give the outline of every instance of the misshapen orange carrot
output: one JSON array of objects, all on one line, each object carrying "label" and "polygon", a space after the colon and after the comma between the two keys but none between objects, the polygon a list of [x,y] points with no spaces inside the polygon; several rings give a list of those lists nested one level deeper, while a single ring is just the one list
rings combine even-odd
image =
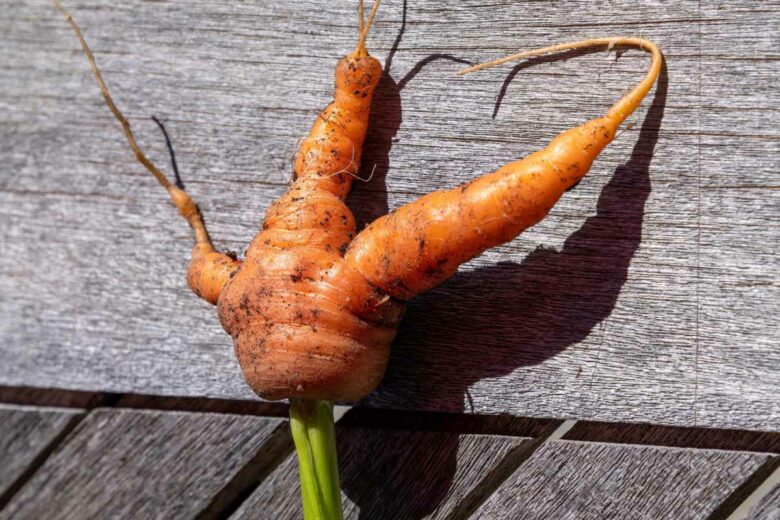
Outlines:
[{"label": "misshapen orange carrot", "polygon": [[454,274],[460,265],[490,248],[510,240],[542,219],[566,190],[583,178],[598,155],[614,138],[618,126],[634,111],[653,85],[661,70],[662,56],[656,45],[648,40],[632,38],[600,38],[544,48],[511,56],[466,69],[460,73],[467,73],[514,60],[555,52],[598,46],[631,46],[649,51],[653,55],[650,70],[644,80],[614,105],[604,117],[594,119],[560,134],[545,148],[521,160],[507,164],[495,172],[481,177],[459,188],[431,193],[373,222],[354,239],[346,254],[347,261],[373,284],[394,297],[406,300],[437,285]]},{"label": "misshapen orange carrot", "polygon": [[659,49],[649,41],[627,38],[610,38],[560,45],[505,58],[499,62],[564,50],[601,45],[629,45],[650,51],[654,57],[648,77],[603,116],[561,134],[545,149],[457,189],[432,193],[378,220],[353,239],[356,223],[344,200],[357,173],[373,93],[382,72],[380,64],[366,52],[365,40],[378,6],[376,2],[366,23],[359,2],[360,24],[357,48],[337,64],[334,100],[319,116],[301,145],[295,164],[295,179],[289,190],[268,209],[262,229],[250,244],[244,262],[214,250],[196,204],[183,190],[173,185],[139,150],[127,121],[113,103],[87,45],[69,14],[55,1],[78,36],[108,106],[120,123],[137,159],[165,186],[178,209],[194,229],[196,241],[188,274],[189,284],[196,294],[217,305],[220,322],[233,339],[238,360],[249,384],[261,397],[352,401],[364,396],[378,385],[388,360],[390,346],[407,299],[443,281],[456,272],[458,265],[488,248],[509,240],[544,217],[563,192],[584,176],[598,153],[612,140],[620,123],[636,108],[658,76],[662,59]]},{"label": "misshapen orange carrot", "polygon": [[344,202],[359,167],[373,93],[383,71],[380,63],[368,54],[365,42],[380,3],[376,0],[366,21],[359,1],[359,34],[356,49],[336,65],[334,101],[319,114],[307,138],[302,141],[295,165],[295,179],[289,190],[268,209],[262,230],[251,243],[244,262],[214,250],[196,204],[183,190],[173,185],[139,149],[129,124],[113,102],[87,44],[69,13],[54,0],[78,37],[107,104],[122,126],[126,137],[137,158],[168,191],[175,206],[194,229],[196,241],[188,273],[188,284],[197,295],[218,306],[220,322],[233,339],[236,353],[247,382],[260,395],[268,399],[295,398],[330,400],[355,400],[370,392],[382,377],[404,305],[375,288],[343,259],[343,253],[356,232],[354,218]]},{"label": "misshapen orange carrot", "polygon": [[354,236],[356,221],[344,202],[359,167],[363,142],[366,134],[373,92],[382,74],[381,64],[366,51],[365,39],[379,4],[375,2],[368,20],[360,25],[358,45],[354,51],[336,65],[334,101],[321,112],[301,145],[295,164],[295,181],[288,191],[268,209],[262,231],[252,240],[242,267],[225,288],[218,302],[218,313],[223,327],[233,337],[236,353],[246,379],[255,392],[270,400],[290,397],[327,400],[352,400],[367,394],[379,383],[384,371],[403,305],[375,288],[343,259],[343,253]]}]

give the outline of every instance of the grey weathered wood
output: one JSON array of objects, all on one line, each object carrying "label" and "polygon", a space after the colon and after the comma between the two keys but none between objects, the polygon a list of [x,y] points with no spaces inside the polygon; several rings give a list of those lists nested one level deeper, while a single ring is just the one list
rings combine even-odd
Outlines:
[{"label": "grey weathered wood", "polygon": [[778,484],[755,506],[750,510],[748,515],[744,520],[775,520],[780,517],[780,484]]},{"label": "grey weathered wood", "polygon": [[91,413],[81,424],[69,441],[52,455],[0,514],[0,518],[152,518],[191,518],[207,508],[250,461],[258,465],[270,464],[290,442],[286,422],[278,419],[227,415],[166,412],[98,410]]},{"label": "grey weathered wood", "polygon": [[20,480],[43,453],[52,447],[52,443],[57,439],[82,415],[82,411],[62,409],[60,410],[0,405],[0,508],[14,487],[21,484]]},{"label": "grey weathered wood", "polygon": [[[337,434],[344,513],[345,518],[397,519],[404,518],[447,518],[461,505],[464,498],[472,499],[486,479],[492,483],[492,473],[499,471],[508,460],[515,460],[527,446],[528,438],[400,430],[390,430],[360,427],[337,427]],[[302,512],[297,460],[292,454],[242,505],[231,518],[237,519],[266,518],[295,520],[301,518]]]},{"label": "grey weathered wood", "polygon": [[702,102],[699,125],[702,130],[699,171],[700,177],[698,287],[696,419],[698,423],[721,427],[737,423],[752,423],[756,428],[780,430],[775,421],[750,416],[755,410],[768,409],[778,416],[780,393],[755,390],[751,381],[764,380],[776,388],[780,387],[780,330],[778,320],[768,317],[780,311],[780,241],[779,208],[780,127],[778,123],[780,92],[771,86],[780,71],[778,56],[780,8],[775,2],[702,2],[702,16],[725,21],[703,25],[701,36],[702,54],[700,88],[711,96],[712,102]]},{"label": "grey weathered wood", "polygon": [[[777,7],[767,2],[464,2],[410,1],[404,30],[377,96],[364,166],[378,165],[376,176],[350,197],[358,218],[363,222],[433,189],[453,186],[542,146],[553,134],[599,113],[644,72],[648,58],[632,50],[618,60],[601,52],[521,68],[508,85],[496,112],[496,102],[512,66],[458,78],[452,57],[476,61],[551,42],[608,34],[636,34],[655,39],[665,50],[669,72],[629,128],[604,152],[587,179],[565,197],[546,220],[520,238],[469,263],[456,278],[410,305],[384,385],[368,404],[404,408],[772,430],[780,429],[778,310],[777,160],[780,144],[777,128]],[[0,255],[0,340],[0,384],[234,398],[250,398],[212,308],[190,295],[183,278],[189,250],[188,231],[155,182],[136,165],[102,102],[72,33],[45,0],[27,0],[9,4],[0,23],[4,72],[0,79],[0,235],[4,246]],[[217,245],[242,251],[257,229],[264,207],[283,192],[296,142],[330,97],[334,61],[354,46],[354,2],[125,2],[120,5],[81,0],[68,3],[87,35],[112,90],[153,160],[167,163],[163,141],[148,116],[155,114],[167,121],[187,187],[202,206]],[[375,55],[386,60],[401,28],[403,1],[385,1],[369,43]]]},{"label": "grey weathered wood", "polygon": [[566,441],[556,441],[545,444],[520,466],[517,470],[475,514],[473,518],[495,519],[520,518],[531,520],[542,519],[620,519],[629,518],[638,520],[675,519],[705,519],[751,475],[773,459],[776,455],[724,451],[647,447]]}]

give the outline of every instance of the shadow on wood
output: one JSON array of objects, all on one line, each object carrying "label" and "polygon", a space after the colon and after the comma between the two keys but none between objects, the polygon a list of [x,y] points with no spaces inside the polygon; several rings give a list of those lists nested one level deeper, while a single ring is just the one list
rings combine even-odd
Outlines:
[{"label": "shadow on wood", "polygon": [[[388,212],[386,177],[389,167],[389,154],[403,119],[403,111],[400,93],[415,76],[431,63],[440,60],[446,60],[465,65],[472,65],[469,61],[446,54],[432,54],[421,60],[397,82],[390,74],[393,59],[396,54],[405,30],[406,22],[407,4],[404,0],[402,15],[402,24],[397,36],[385,60],[382,76],[375,91],[370,114],[369,126],[363,150],[361,173],[364,178],[372,171],[370,182],[355,183],[352,194],[360,199],[360,204],[353,203],[351,198],[349,205],[355,217],[359,230]],[[369,196],[361,195],[365,191]]]},{"label": "shadow on wood", "polygon": [[[611,314],[628,274],[629,263],[640,246],[645,204],[651,191],[650,168],[665,107],[668,84],[667,70],[664,65],[649,109],[628,162],[618,168],[599,196],[596,213],[566,240],[560,251],[539,247],[519,264],[507,262],[458,274],[438,288],[411,301],[392,351],[390,363],[378,400],[390,393],[397,403],[398,390],[413,393],[413,402],[433,409],[464,412],[470,386],[480,380],[508,374],[518,368],[541,363],[586,338],[594,328]],[[457,463],[458,436],[445,437],[423,458],[406,457],[403,468],[384,468],[408,475],[387,488],[375,486],[370,494],[360,491],[364,485],[346,478],[342,488],[363,511],[384,511],[379,505],[398,495],[408,498],[399,505],[404,511],[387,511],[388,517],[422,518],[434,511],[451,486]],[[366,157],[386,158],[376,170],[384,187],[388,152],[402,119],[398,90],[428,62],[441,58],[458,60],[450,56],[432,56],[420,62],[407,77],[395,84],[386,72],[375,110],[385,125],[374,132]],[[382,460],[388,456],[384,447],[364,445],[363,460]],[[369,220],[387,210],[386,195],[379,195]],[[557,56],[534,59],[533,64],[572,58],[572,52]],[[516,73],[529,64],[520,64],[509,74],[504,90]],[[472,309],[470,316],[461,316],[452,309]],[[499,95],[494,114],[503,98]]]},{"label": "shadow on wood", "polygon": [[[519,264],[507,262],[460,273],[439,287],[411,302],[392,351],[390,365],[382,387],[391,391],[403,387],[414,390],[416,402],[435,403],[438,410],[461,411],[469,386],[482,379],[504,375],[520,367],[541,363],[582,340],[611,313],[627,277],[629,265],[641,242],[644,208],[651,189],[649,170],[663,115],[668,79],[664,66],[655,94],[629,161],[618,168],[599,196],[596,215],[590,218],[566,240],[560,251],[539,247]],[[455,308],[474,310],[468,317],[452,314]],[[454,299],[460,300],[457,306],[449,303]]]},{"label": "shadow on wood", "polygon": [[[433,511],[446,495],[451,486],[455,470],[459,440],[457,433],[440,433],[436,445],[426,450],[427,456],[413,457],[398,457],[392,452],[394,447],[367,442],[358,443],[361,453],[350,453],[356,460],[371,461],[370,465],[362,466],[360,472],[342,472],[342,489],[359,508],[361,519],[382,512],[389,518],[423,518]],[[446,55],[432,55],[420,61],[398,82],[390,75],[391,65],[405,31],[408,2],[404,1],[401,27],[385,61],[383,73],[374,95],[367,137],[364,147],[363,165],[374,168],[371,183],[357,184],[352,192],[371,191],[370,204],[351,205],[359,229],[388,212],[386,177],[389,167],[389,154],[402,121],[403,113],[400,92],[427,64],[440,58],[465,63],[465,61]],[[388,473],[408,475],[408,478],[384,479]],[[400,467],[410,461],[415,461],[416,468]],[[393,504],[397,507],[391,511],[382,504]],[[350,447],[344,446],[339,438],[340,452]],[[367,482],[373,486],[369,493],[365,488]],[[389,483],[389,485],[376,485],[376,483]],[[407,500],[397,500],[403,496]]]},{"label": "shadow on wood", "polygon": [[434,433],[420,432],[412,433],[387,430],[383,435],[374,435],[374,442],[358,442],[353,438],[347,438],[344,443],[339,436],[339,452],[344,454],[346,470],[342,472],[342,489],[360,511],[358,518],[367,520],[404,518],[412,520],[424,518],[437,509],[447,495],[453,483],[458,456],[459,438],[458,433],[440,432]]}]

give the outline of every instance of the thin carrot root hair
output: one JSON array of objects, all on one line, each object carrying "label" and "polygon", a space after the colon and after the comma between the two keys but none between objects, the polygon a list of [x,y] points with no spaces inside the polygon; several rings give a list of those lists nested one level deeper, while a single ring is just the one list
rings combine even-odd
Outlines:
[{"label": "thin carrot root hair", "polygon": [[372,25],[381,2],[381,0],[375,0],[373,4],[367,21],[364,18],[364,13],[363,0],[359,0],[358,5],[358,41],[356,49],[358,55],[363,56],[368,54],[365,44],[366,39]]},{"label": "thin carrot root hair", "polygon": [[494,67],[506,63],[560,52],[605,46],[608,52],[618,46],[638,48],[649,52],[652,57],[651,66],[645,78],[632,90],[615,103],[606,114],[607,117],[615,119],[619,125],[635,110],[649,91],[660,73],[663,59],[661,51],[655,43],[644,38],[622,37],[602,37],[554,45],[518,53],[472,66],[458,72],[459,75],[464,75],[469,73]]},{"label": "thin carrot root hair", "polygon": [[60,0],[53,0],[54,7],[61,12],[75,34],[90,66],[103,98],[106,104],[116,119],[121,125],[125,137],[134,154],[137,161],[141,164],[156,178],[160,185],[168,191],[174,204],[193,229],[195,234],[196,243],[201,249],[213,251],[213,246],[203,221],[199,207],[184,190],[178,187],[168,179],[164,173],[147,157],[138,145],[128,120],[116,105],[101,74],[93,54],[82,33],[69,11],[61,4]]},{"label": "thin carrot root hair", "polygon": [[[344,174],[348,175],[354,179],[365,183],[369,182],[373,179],[377,166],[376,164],[373,165],[372,170],[368,177],[364,178],[359,175],[359,169],[360,165],[355,161],[356,157],[355,148],[353,143],[352,148],[352,156],[348,165],[337,171],[324,175],[320,176],[321,178],[326,179],[338,176]],[[312,173],[316,173],[317,169],[312,168],[305,170],[298,175],[305,176]],[[300,151],[296,151],[293,156],[294,160],[296,159]],[[349,171],[355,166],[355,172]],[[300,142],[304,139],[299,139],[298,146],[300,146]]]}]

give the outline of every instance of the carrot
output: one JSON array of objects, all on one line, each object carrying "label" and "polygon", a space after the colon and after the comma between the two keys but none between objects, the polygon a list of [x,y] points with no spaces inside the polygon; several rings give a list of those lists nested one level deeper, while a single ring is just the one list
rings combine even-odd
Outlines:
[{"label": "carrot", "polygon": [[614,138],[618,127],[638,106],[654,83],[661,70],[662,54],[653,42],[635,38],[600,38],[542,48],[510,56],[463,70],[463,74],[519,59],[581,48],[622,46],[637,47],[653,54],[650,69],[643,81],[611,107],[606,115],[561,133],[544,149],[452,190],[433,192],[373,222],[354,239],[345,255],[346,260],[373,285],[396,299],[407,300],[437,285],[454,274],[460,265],[490,248],[510,240],[542,219],[567,189],[573,186],[585,176],[596,157]]},{"label": "carrot", "polygon": [[262,229],[250,244],[244,262],[214,250],[196,204],[183,190],[173,185],[138,148],[128,122],[114,104],[84,38],[66,10],[54,0],[78,36],[108,106],[120,123],[136,157],[168,191],[176,206],[195,231],[195,243],[187,279],[195,294],[217,305],[220,322],[234,340],[235,350],[246,380],[256,393],[269,400],[286,398],[349,401],[360,399],[379,384],[389,356],[389,350],[407,300],[453,276],[460,265],[487,249],[507,241],[542,219],[566,190],[584,178],[595,158],[614,137],[619,125],[636,109],[659,75],[663,55],[653,42],[635,38],[601,38],[552,46],[506,57],[461,71],[467,73],[514,60],[574,49],[621,46],[637,47],[653,54],[650,69],[645,78],[602,116],[559,134],[546,148],[458,188],[431,193],[380,218],[355,237],[355,221],[344,200],[358,171],[373,93],[382,72],[380,63],[367,53],[365,41],[380,2],[375,3],[366,23],[359,3],[359,31],[356,49],[336,64],[334,101],[319,114],[306,138],[302,142],[294,164],[295,179],[288,191],[269,207]]},{"label": "carrot", "polygon": [[356,221],[344,202],[358,169],[374,90],[382,74],[381,64],[367,53],[365,42],[380,3],[376,0],[366,21],[361,0],[358,5],[359,24],[357,48],[336,65],[334,101],[319,114],[307,138],[302,141],[295,163],[295,179],[288,192],[268,209],[262,230],[251,243],[244,263],[229,255],[215,251],[197,205],[182,188],[175,185],[141,152],[129,123],[113,101],[91,51],[75,21],[58,0],[53,0],[76,34],[107,105],[119,123],[136,158],[169,193],[173,203],[194,230],[195,242],[187,277],[190,288],[201,298],[217,305],[221,323],[234,339],[236,354],[248,383],[259,395],[271,399],[291,398],[290,421],[299,461],[305,518],[341,519],[342,515],[333,424],[333,399],[354,400],[366,394],[377,385],[383,373],[403,305],[375,289],[343,259],[343,253],[354,235]]},{"label": "carrot", "polygon": [[268,209],[262,229],[252,241],[243,262],[214,249],[197,205],[183,189],[173,184],[139,149],[129,124],[112,99],[84,37],[68,12],[54,0],[77,36],[108,107],[119,122],[137,160],[158,180],[194,231],[195,241],[187,280],[194,293],[217,306],[220,322],[233,339],[236,353],[247,383],[263,398],[291,400],[291,426],[299,456],[305,518],[341,518],[332,411],[334,400],[355,401],[374,389],[382,377],[405,301],[453,276],[459,265],[493,246],[506,242],[543,218],[565,191],[584,177],[598,154],[613,140],[620,124],[635,110],[657,79],[663,58],[655,43],[635,38],[601,38],[553,46],[511,56],[466,69],[466,73],[518,59],[574,49],[616,45],[642,48],[652,54],[651,68],[644,79],[604,115],[560,134],[544,149],[456,189],[434,192],[373,222],[355,238],[355,221],[344,200],[357,176],[373,93],[382,72],[379,62],[367,53],[365,41],[380,2],[376,1],[366,22],[360,0],[357,48],[336,65],[334,101],[321,112],[300,147],[295,163],[295,179],[288,191]]},{"label": "carrot", "polygon": [[381,64],[366,51],[365,40],[379,4],[375,2],[367,21],[361,24],[356,49],[336,65],[334,101],[319,114],[308,135],[302,142],[294,164],[295,179],[289,190],[268,209],[262,230],[252,241],[242,267],[223,290],[218,302],[218,314],[224,328],[234,339],[236,354],[248,383],[261,396],[271,399],[292,397],[305,399],[354,400],[372,391],[382,377],[403,305],[374,288],[343,259],[343,253],[355,234],[355,220],[344,200],[358,171],[363,143],[367,129],[373,92],[382,74]]}]

